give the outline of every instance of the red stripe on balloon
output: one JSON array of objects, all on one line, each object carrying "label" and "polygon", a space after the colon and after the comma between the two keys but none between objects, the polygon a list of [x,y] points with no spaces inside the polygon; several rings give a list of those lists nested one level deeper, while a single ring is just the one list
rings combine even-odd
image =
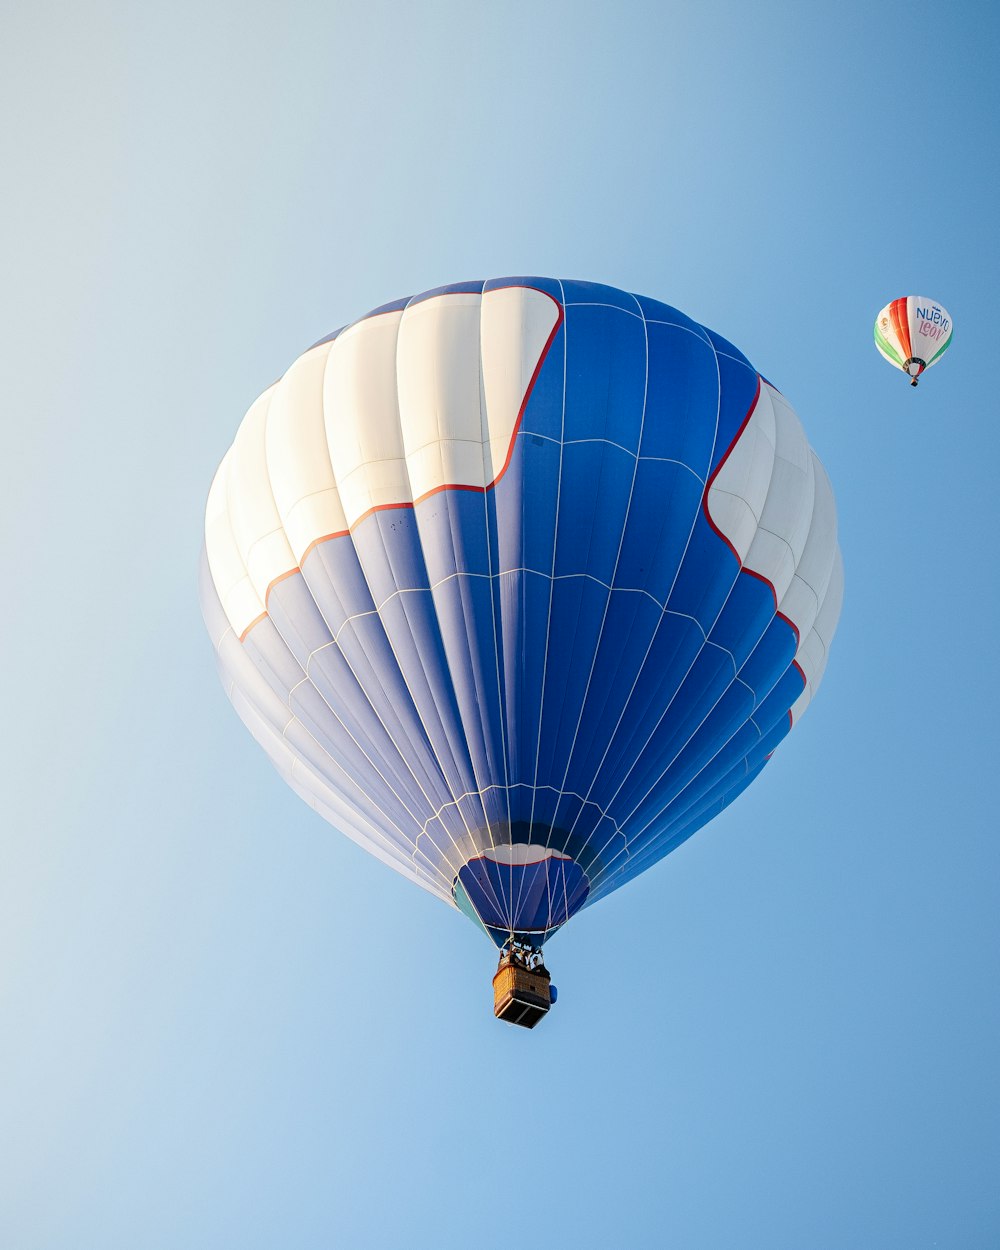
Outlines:
[{"label": "red stripe on balloon", "polygon": [[910,335],[907,311],[907,298],[904,297],[893,301],[890,307],[890,313],[894,329],[903,351],[904,359],[909,359],[912,355]]}]

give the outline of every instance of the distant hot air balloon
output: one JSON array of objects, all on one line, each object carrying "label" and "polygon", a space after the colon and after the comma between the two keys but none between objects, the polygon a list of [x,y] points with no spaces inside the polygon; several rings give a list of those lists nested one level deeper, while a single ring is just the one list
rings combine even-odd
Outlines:
[{"label": "distant hot air balloon", "polygon": [[574,915],[660,860],[726,807],[758,775],[818,688],[841,607],[843,578],[832,489],[790,405],[730,343],[665,304],[605,286],[536,278],[511,278],[443,287],[383,306],[310,348],[252,405],[214,479],[207,508],[201,601],[227,692],[237,711],[288,783],[324,817],[385,863],[471,918],[503,952],[494,985],[497,1015],[532,1026],[554,1000],[540,947]]},{"label": "distant hot air balloon", "polygon": [[923,296],[909,296],[893,300],[881,310],[875,321],[874,336],[876,347],[885,359],[908,374],[914,387],[918,384],[919,375],[938,361],[950,345],[953,325],[951,317],[937,301]]}]

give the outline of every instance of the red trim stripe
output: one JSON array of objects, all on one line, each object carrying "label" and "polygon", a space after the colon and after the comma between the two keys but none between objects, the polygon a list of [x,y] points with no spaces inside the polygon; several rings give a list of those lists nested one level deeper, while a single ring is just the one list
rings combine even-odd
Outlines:
[{"label": "red trim stripe", "polygon": [[[793,659],[792,665],[798,672],[802,681],[802,686],[804,692],[808,683],[804,670],[797,659]],[[790,728],[793,726],[794,722],[791,706],[788,711],[789,723]]]},{"label": "red trim stripe", "polygon": [[253,619],[239,637],[239,641],[242,643],[254,627],[267,617],[268,614],[266,610]]},{"label": "red trim stripe", "polygon": [[494,488],[507,471],[511,462],[515,443],[521,427],[527,405],[544,362],[564,320],[564,307],[554,296],[534,286],[511,286],[491,288],[484,296],[500,290],[532,290],[547,297],[556,305],[557,317],[539,356],[522,399],[503,465],[492,481],[483,487],[464,484],[443,484],[426,492],[412,501],[374,505],[354,520],[347,528],[320,537],[312,541],[302,555],[299,564],[276,577],[267,586],[264,598],[265,611],[253,620],[240,636],[240,642],[244,641],[251,629],[267,616],[267,604],[271,591],[278,583],[301,571],[301,565],[312,551],[320,544],[347,535],[373,513],[399,509],[413,509],[416,504],[438,493],[449,490],[461,490],[483,494]]},{"label": "red trim stripe", "polygon": [[717,466],[710,476],[706,484],[702,500],[702,509],[706,519],[712,530],[728,547],[742,568],[743,564],[741,557],[729,539],[715,523],[711,516],[708,505],[709,492],[716,478],[720,472],[742,436],[754,412],[761,393],[761,378],[758,373],[755,394],[747,412],[736,433]]},{"label": "red trim stripe", "polygon": [[771,581],[762,574],[755,570],[749,568],[744,565],[741,569],[742,572],[761,581],[770,589],[774,603],[776,617],[786,623],[792,630],[795,636],[796,651],[800,642],[800,632],[798,626],[785,614],[778,610],[778,602],[775,587]]},{"label": "red trim stripe", "polygon": [[[799,627],[787,615],[778,610],[778,601],[775,586],[764,574],[746,567],[732,543],[712,519],[708,504],[709,492],[715,480],[742,436],[755,410],[760,397],[762,379],[758,374],[756,391],[747,413],[736,434],[716,468],[708,479],[703,495],[702,506],[703,512],[712,530],[725,543],[740,565],[739,571],[757,579],[762,582],[770,589],[775,607],[775,616],[789,626],[795,636],[795,647],[797,652],[801,640]],[[802,678],[804,690],[806,683],[805,675],[797,660],[793,660],[793,664]],[[792,723],[791,708],[788,712],[790,727]]]}]

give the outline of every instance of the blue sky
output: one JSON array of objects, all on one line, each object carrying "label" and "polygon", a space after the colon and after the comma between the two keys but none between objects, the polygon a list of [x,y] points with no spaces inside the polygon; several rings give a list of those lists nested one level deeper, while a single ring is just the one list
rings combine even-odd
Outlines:
[{"label": "blue sky", "polygon": [[[73,9],[41,3],[10,10],[1,55],[4,281],[0,302],[7,458],[2,507],[5,813],[0,893],[0,1245],[28,1248],[489,1247],[509,1244],[508,1220],[528,1206],[534,1241],[577,1247],[992,1247],[1000,1242],[997,750],[996,412],[992,317],[998,273],[998,16],[982,3],[923,12],[905,4],[505,5],[128,5],[112,2]],[[846,606],[821,695],[756,784],[724,815],[639,881],[579,916],[549,949],[560,1005],[533,1034],[496,1025],[490,1012],[491,947],[466,921],[365,856],[283,788],[223,697],[197,607],[196,570],[206,488],[246,406],[306,345],[379,303],[451,280],[529,272],[606,281],[670,302],[734,341],[792,401],[835,484],[847,574]],[[870,324],[883,302],[908,292],[940,298],[957,323],[952,351],[915,392],[874,352]]]}]

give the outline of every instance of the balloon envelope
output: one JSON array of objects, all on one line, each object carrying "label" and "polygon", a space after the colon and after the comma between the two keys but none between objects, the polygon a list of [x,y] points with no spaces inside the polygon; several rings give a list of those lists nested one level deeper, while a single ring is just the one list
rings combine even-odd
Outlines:
[{"label": "balloon envelope", "polygon": [[843,581],[831,487],[789,404],[730,343],[665,304],[604,286],[537,278],[508,278],[439,288],[380,308],[307,350],[250,408],[213,482],[207,507],[201,600],[227,692],[240,716],[289,784],[321,815],[397,871],[470,916],[500,945],[512,936],[537,946],[574,914],[660,860],[730,803],[759,773],[817,690],[839,614]]},{"label": "balloon envelope", "polygon": [[881,355],[891,364],[907,373],[916,386],[919,375],[938,361],[950,345],[953,326],[952,319],[942,305],[929,297],[909,296],[890,301],[877,315],[874,328],[875,344]]}]

